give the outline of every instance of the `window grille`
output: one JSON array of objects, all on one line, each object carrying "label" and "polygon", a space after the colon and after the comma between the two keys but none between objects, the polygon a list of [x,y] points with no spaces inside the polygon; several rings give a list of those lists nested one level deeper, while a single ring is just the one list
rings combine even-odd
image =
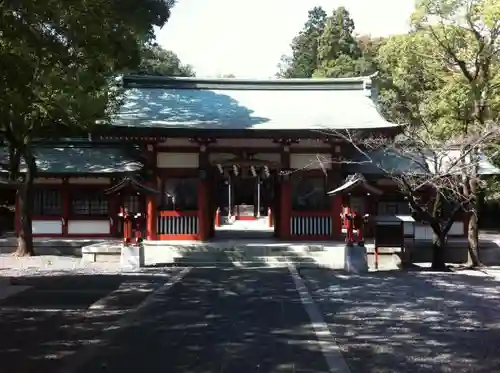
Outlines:
[{"label": "window grille", "polygon": [[77,195],[73,195],[73,197],[71,200],[71,214],[77,216],[109,216],[109,206],[108,201],[106,196],[102,196],[96,193],[78,193]]},{"label": "window grille", "polygon": [[62,203],[61,194],[59,189],[48,189],[44,188],[42,189],[35,190],[34,194],[33,207],[33,214],[36,216],[62,216]]}]

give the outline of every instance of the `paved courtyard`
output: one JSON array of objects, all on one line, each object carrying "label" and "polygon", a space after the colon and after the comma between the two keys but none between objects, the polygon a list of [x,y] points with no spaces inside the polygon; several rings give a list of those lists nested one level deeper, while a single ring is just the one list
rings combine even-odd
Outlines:
[{"label": "paved courtyard", "polygon": [[190,268],[157,269],[133,274],[87,271],[41,271],[17,275],[13,281],[33,288],[0,302],[0,360],[4,372],[54,372],[59,373],[82,372],[322,372],[352,373],[377,372],[500,372],[500,282],[482,273],[382,272],[359,275],[316,269],[291,268],[242,269]]}]

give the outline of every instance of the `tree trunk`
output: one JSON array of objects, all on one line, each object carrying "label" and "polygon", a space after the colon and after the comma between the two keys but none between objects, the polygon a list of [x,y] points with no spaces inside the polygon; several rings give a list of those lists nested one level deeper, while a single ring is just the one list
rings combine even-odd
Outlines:
[{"label": "tree trunk", "polygon": [[434,234],[433,243],[433,249],[432,268],[439,270],[446,268],[445,261],[444,253],[446,248],[446,234]]},{"label": "tree trunk", "polygon": [[476,211],[469,212],[468,229],[468,249],[471,263],[473,267],[481,267],[482,265],[480,258],[479,243],[478,230],[479,232],[478,225],[478,217]]},{"label": "tree trunk", "polygon": [[20,230],[18,236],[18,244],[16,252],[16,255],[21,256],[30,256],[35,255],[32,231],[32,221],[33,199],[34,195],[33,190],[34,179],[36,168],[34,157],[30,155],[25,157],[27,168],[23,184],[19,187],[18,191],[19,205],[18,203],[20,222]]},{"label": "tree trunk", "polygon": [[471,178],[469,182],[469,189],[470,209],[468,225],[468,247],[471,263],[472,261],[472,267],[481,267],[482,265],[480,260],[479,235],[479,230],[478,221],[479,217],[478,204],[478,190],[477,186],[478,182],[477,178],[478,178],[477,166],[478,165],[474,164],[474,178]]}]

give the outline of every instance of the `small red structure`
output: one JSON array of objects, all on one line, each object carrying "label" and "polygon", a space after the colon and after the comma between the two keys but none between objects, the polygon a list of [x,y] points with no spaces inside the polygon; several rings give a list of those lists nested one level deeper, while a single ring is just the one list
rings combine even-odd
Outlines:
[{"label": "small red structure", "polygon": [[215,226],[217,227],[221,227],[221,212],[220,208],[217,208],[215,216]]},{"label": "small red structure", "polygon": [[273,217],[271,208],[269,206],[268,211],[268,227],[273,227]]},{"label": "small red structure", "polygon": [[125,244],[129,244],[134,240],[135,244],[140,244],[143,240],[143,230],[146,230],[146,235],[149,239],[153,238],[154,232],[156,228],[155,220],[156,216],[155,200],[154,195],[160,193],[152,188],[143,184],[137,180],[131,177],[126,177],[118,184],[106,190],[106,194],[120,194],[121,204],[118,216],[123,219],[123,240]]},{"label": "small red structure", "polygon": [[344,214],[343,218],[344,220],[344,224],[346,228],[346,244],[349,245],[353,245],[355,240],[354,233],[354,216],[355,216],[348,208],[348,211]]},{"label": "small red structure", "polygon": [[135,237],[135,244],[138,245],[143,241],[143,238],[142,229],[146,223],[144,218],[145,214],[140,213],[136,213],[133,217],[135,224],[134,239]]},{"label": "small red structure", "polygon": [[[346,244],[351,245],[356,244],[363,246],[365,239],[366,227],[369,221],[369,215],[367,214],[362,215],[362,213],[354,210],[351,206],[351,192],[357,191],[359,193],[364,193],[367,197],[372,194],[377,195],[383,194],[381,190],[369,184],[363,176],[363,175],[358,174],[348,176],[342,185],[328,193],[330,195],[336,195],[340,194],[346,196],[343,211],[341,215],[342,223],[342,227],[346,232]],[[357,234],[357,239],[356,241],[355,230]]]},{"label": "small red structure", "polygon": [[132,217],[127,208],[122,206],[118,215],[123,221],[123,243],[127,245],[131,243],[132,235]]}]

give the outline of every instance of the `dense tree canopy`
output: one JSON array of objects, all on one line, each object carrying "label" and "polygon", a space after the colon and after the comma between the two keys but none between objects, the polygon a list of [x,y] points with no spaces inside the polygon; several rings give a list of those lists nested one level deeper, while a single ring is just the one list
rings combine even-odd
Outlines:
[{"label": "dense tree canopy", "polygon": [[377,70],[375,61],[376,53],[383,39],[366,36],[359,36],[355,34],[355,24],[346,8],[340,7],[336,9],[328,16],[322,8],[317,7],[308,12],[308,20],[304,27],[293,40],[290,46],[292,51],[291,55],[282,57],[278,77],[287,78],[334,77],[345,77],[365,75],[371,74]]},{"label": "dense tree canopy", "polygon": [[[500,0],[418,0],[412,18],[412,29],[409,33],[381,39],[355,35],[355,23],[345,8],[337,8],[325,21],[321,33],[314,42],[316,47],[316,67],[312,75],[316,77],[343,77],[365,75],[378,71],[379,103],[381,110],[390,121],[403,124],[406,131],[419,137],[427,147],[437,147],[440,142],[453,142],[461,147],[461,159],[466,159],[473,165],[477,165],[477,149],[498,151],[498,136],[490,129],[498,126],[500,107]],[[463,188],[450,193],[436,184],[436,190],[443,192],[455,202],[459,201],[470,212],[469,231],[469,243],[474,264],[479,265],[477,230],[477,199],[480,181],[476,166],[469,166],[462,169]],[[291,66],[302,58],[292,44],[292,53],[287,64]],[[432,218],[441,219],[442,213],[436,209]],[[410,151],[420,151],[424,149],[406,149]],[[490,187],[498,185],[490,181]]]},{"label": "dense tree canopy", "polygon": [[3,1],[0,7],[2,23],[0,33],[0,134],[7,143],[11,151],[9,168],[11,179],[16,179],[20,159],[28,166],[19,191],[21,217],[20,254],[32,253],[31,223],[32,185],[37,168],[31,145],[34,138],[45,138],[87,131],[94,125],[104,123],[118,103],[119,91],[110,89],[111,83],[110,77],[118,71],[136,71],[141,63],[143,48],[150,45],[154,38],[153,26],[163,26],[168,19],[173,0],[110,1],[76,0],[68,3],[52,0]]},{"label": "dense tree canopy", "polygon": [[358,62],[362,56],[361,48],[354,34],[355,25],[349,13],[343,6],[333,11],[333,13],[327,19],[323,32],[318,39],[318,66],[314,73],[314,76],[321,77],[340,77],[358,75],[361,73],[358,68]]},{"label": "dense tree canopy", "polygon": [[138,71],[140,73],[169,76],[188,77],[196,76],[192,66],[183,64],[177,55],[173,52],[165,49],[157,45],[153,45],[144,48],[140,65]]},{"label": "dense tree canopy", "polygon": [[323,32],[327,16],[326,12],[320,7],[315,7],[308,12],[308,19],[303,28],[293,40],[291,46],[292,52],[292,56],[283,56],[280,65],[280,70],[277,75],[283,78],[310,78],[318,66],[318,54],[319,38]]}]

